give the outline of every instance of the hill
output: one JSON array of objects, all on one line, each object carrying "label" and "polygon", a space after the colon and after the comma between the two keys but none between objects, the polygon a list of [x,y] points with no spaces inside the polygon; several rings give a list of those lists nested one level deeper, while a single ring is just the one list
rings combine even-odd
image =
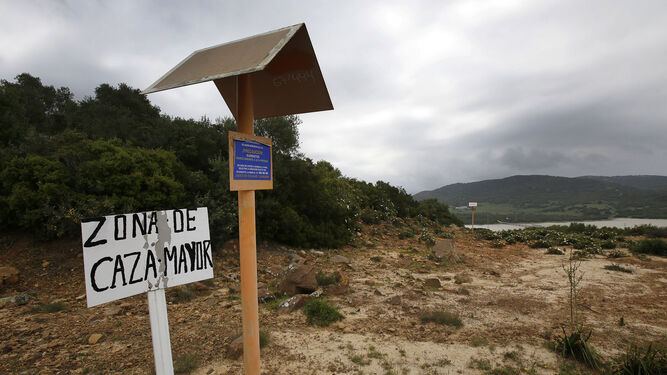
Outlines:
[{"label": "hill", "polygon": [[[430,191],[424,191],[414,195],[415,199],[420,200],[434,198],[453,207],[467,206],[469,201],[476,201],[480,204],[476,210],[476,223],[494,223],[499,220],[517,222],[600,219],[619,217],[654,218],[667,218],[667,177],[661,176],[587,176],[571,178],[541,175],[518,175],[501,179],[487,180],[477,182],[452,184]],[[458,209],[454,212],[466,222],[470,222],[471,211]]]}]

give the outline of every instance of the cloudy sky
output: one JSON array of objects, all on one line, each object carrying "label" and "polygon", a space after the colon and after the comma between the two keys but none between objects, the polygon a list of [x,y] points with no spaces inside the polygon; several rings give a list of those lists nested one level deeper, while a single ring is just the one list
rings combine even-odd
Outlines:
[{"label": "cloudy sky", "polygon": [[[78,100],[90,94],[99,83],[124,83],[142,90],[195,50],[305,21],[336,110],[303,115],[300,130],[302,153],[315,160],[328,160],[346,175],[368,181],[385,180],[414,193],[452,183],[504,177],[515,174],[588,175],[667,174],[667,1],[557,0],[523,1],[146,1],[0,1],[0,78],[11,80],[22,71],[40,77],[45,84],[71,87]],[[194,118],[231,116],[212,82],[149,95],[150,100],[168,115]]]}]

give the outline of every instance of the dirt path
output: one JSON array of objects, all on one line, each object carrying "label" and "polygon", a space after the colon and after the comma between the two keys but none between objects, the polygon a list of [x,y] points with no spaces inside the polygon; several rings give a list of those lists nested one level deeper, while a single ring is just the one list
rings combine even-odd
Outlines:
[{"label": "dirt path", "polygon": [[[493,368],[507,367],[523,373],[552,374],[560,367],[560,358],[545,346],[569,319],[567,279],[561,267],[568,257],[549,254],[517,244],[494,250],[484,241],[475,240],[467,231],[455,229],[455,242],[464,262],[457,264],[441,264],[429,258],[429,252],[414,239],[399,240],[391,235],[359,237],[360,247],[328,252],[302,251],[267,246],[259,253],[259,270],[287,267],[290,254],[297,254],[308,264],[325,271],[340,270],[351,280],[349,293],[325,298],[347,317],[341,322],[325,328],[309,326],[302,311],[282,315],[260,304],[260,326],[271,335],[270,344],[262,350],[263,374],[480,374]],[[89,309],[85,305],[81,251],[79,241],[63,241],[47,244],[34,243],[24,238],[4,238],[0,263],[21,269],[21,281],[0,290],[0,298],[28,291],[33,295],[26,305],[0,307],[0,373],[21,374],[89,374],[98,373],[151,374],[153,365],[147,304],[143,295]],[[635,340],[667,341],[667,259],[652,256],[644,260],[629,257],[612,260],[634,271],[630,274],[603,269],[613,261],[599,256],[582,262],[581,315],[587,327],[593,330],[592,345],[604,356],[614,356]],[[194,374],[242,374],[242,360],[228,358],[225,347],[239,334],[241,325],[237,258],[223,252],[215,254],[215,280],[188,288],[173,288],[169,292],[169,318],[176,369],[193,370]],[[427,311],[446,311],[457,314],[464,324],[460,328],[421,322],[420,316]],[[50,313],[38,311],[41,304],[60,302],[66,310]],[[330,262],[335,253],[350,258],[352,267]],[[276,281],[270,272],[260,272],[260,280],[269,283]],[[438,278],[442,287],[424,286],[426,279]],[[103,336],[96,344],[88,341],[95,332]]]}]

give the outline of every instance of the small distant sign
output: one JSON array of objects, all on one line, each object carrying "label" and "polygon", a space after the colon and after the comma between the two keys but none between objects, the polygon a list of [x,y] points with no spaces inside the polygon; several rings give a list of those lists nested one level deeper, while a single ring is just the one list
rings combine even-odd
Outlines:
[{"label": "small distant sign", "polygon": [[469,202],[468,206],[471,207],[477,207],[477,202]]},{"label": "small distant sign", "polygon": [[261,190],[273,188],[272,159],[272,142],[270,138],[258,137],[236,132],[229,131],[229,138],[230,181],[230,191],[247,190]]},{"label": "small distant sign", "polygon": [[212,278],[214,274],[207,207],[195,209],[181,209],[114,215],[82,220],[81,224],[87,303],[89,307],[134,295],[150,291]]}]

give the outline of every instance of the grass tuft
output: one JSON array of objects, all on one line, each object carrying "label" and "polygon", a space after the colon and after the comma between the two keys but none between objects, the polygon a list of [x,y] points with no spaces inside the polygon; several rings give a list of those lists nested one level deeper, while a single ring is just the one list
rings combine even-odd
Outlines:
[{"label": "grass tuft", "polygon": [[436,324],[452,326],[458,328],[462,327],[463,324],[460,318],[457,314],[445,311],[433,311],[422,314],[420,317],[422,323],[434,322]]},{"label": "grass tuft", "polygon": [[41,303],[36,307],[32,311],[43,313],[54,313],[60,311],[67,310],[67,308],[64,304],[63,302],[53,302],[55,303],[51,303],[45,304]]},{"label": "grass tuft", "polygon": [[642,375],[667,374],[667,355],[662,347],[649,344],[645,351],[636,345],[632,345],[623,356],[618,359],[616,364],[613,369],[613,374],[618,375],[633,375],[640,374]]},{"label": "grass tuft", "polygon": [[174,364],[174,374],[188,374],[195,370],[198,366],[198,362],[195,356],[190,354],[186,354],[179,356],[175,359]]},{"label": "grass tuft", "polygon": [[568,357],[580,361],[590,368],[599,370],[601,363],[599,356],[591,346],[587,343],[591,335],[591,331],[586,337],[578,329],[568,335],[563,327],[563,334],[556,339],[556,350],[561,353],[564,357]]},{"label": "grass tuft", "polygon": [[610,264],[612,265],[608,265],[604,266],[604,269],[609,270],[622,272],[627,273],[632,273],[632,270],[623,267],[618,264]]},{"label": "grass tuft", "polygon": [[330,274],[322,272],[323,271],[319,271],[316,275],[316,279],[319,286],[326,286],[334,284],[336,284],[340,281],[340,277],[338,273],[330,273]]}]

